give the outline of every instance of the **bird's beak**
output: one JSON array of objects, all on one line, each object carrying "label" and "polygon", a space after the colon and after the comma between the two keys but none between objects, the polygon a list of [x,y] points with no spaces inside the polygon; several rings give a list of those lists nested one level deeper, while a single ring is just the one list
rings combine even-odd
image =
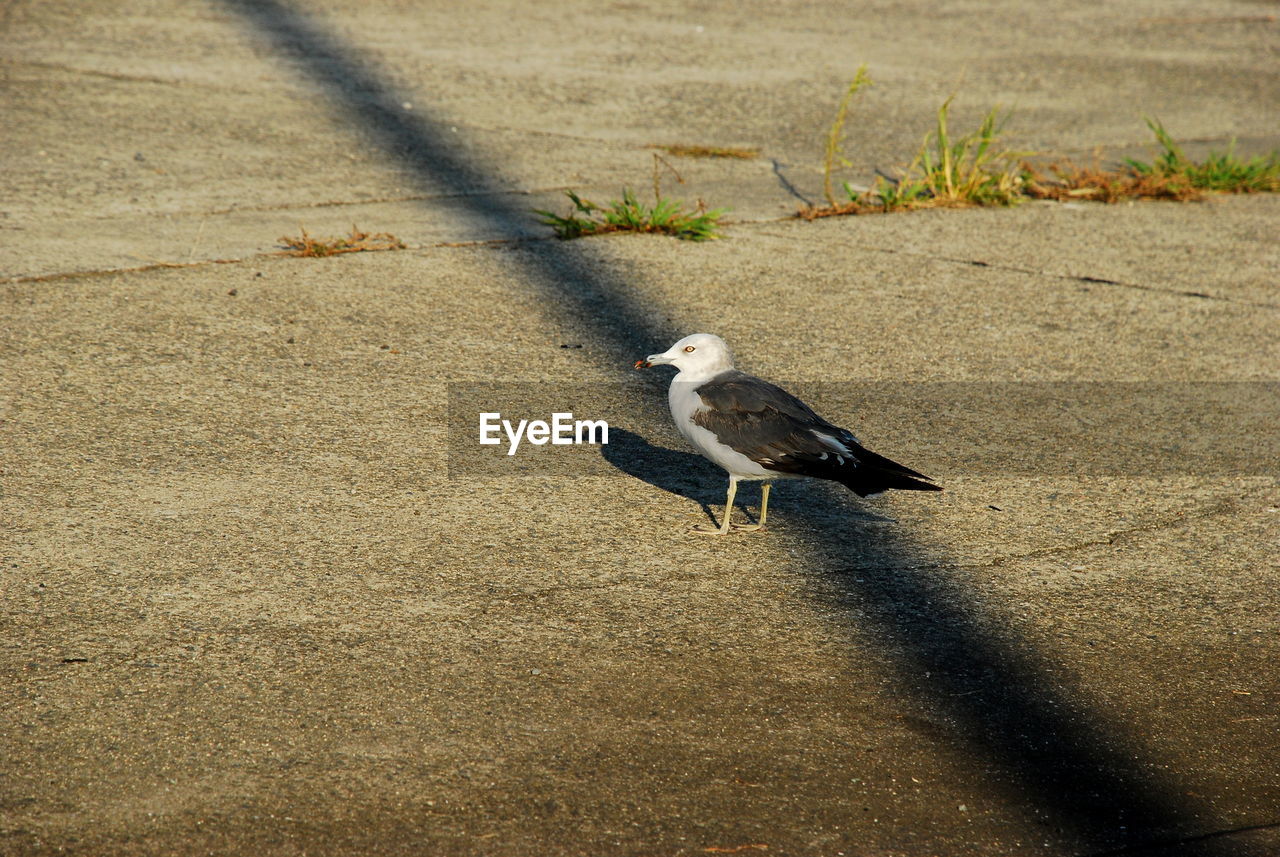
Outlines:
[{"label": "bird's beak", "polygon": [[666,354],[653,354],[642,360],[636,362],[636,368],[648,368],[655,365],[670,365],[672,361]]}]

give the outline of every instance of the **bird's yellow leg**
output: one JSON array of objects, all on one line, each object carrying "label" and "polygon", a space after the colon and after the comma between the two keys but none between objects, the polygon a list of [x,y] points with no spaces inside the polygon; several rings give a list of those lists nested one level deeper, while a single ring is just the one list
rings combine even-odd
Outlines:
[{"label": "bird's yellow leg", "polygon": [[733,506],[735,499],[738,479],[731,477],[728,490],[724,514],[722,520],[722,525],[718,528],[698,525],[693,528],[693,532],[704,534],[710,534],[723,535],[729,533]]},{"label": "bird's yellow leg", "polygon": [[756,531],[764,528],[767,517],[767,510],[769,494],[771,486],[770,482],[767,481],[763,483],[762,490],[761,505],[759,518],[757,523],[753,524],[737,524],[731,525],[736,529],[747,531]]}]

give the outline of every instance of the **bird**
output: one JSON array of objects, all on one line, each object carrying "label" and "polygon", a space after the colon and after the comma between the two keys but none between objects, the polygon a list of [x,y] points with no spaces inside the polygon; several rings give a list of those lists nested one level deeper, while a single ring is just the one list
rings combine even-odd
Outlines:
[{"label": "bird", "polygon": [[[731,528],[747,531],[760,530],[765,526],[771,480],[809,477],[839,482],[861,497],[872,497],[890,489],[926,491],[943,490],[931,478],[865,448],[852,433],[827,421],[797,397],[774,384],[736,369],[727,343],[715,334],[699,333],[683,337],[666,351],[634,362],[637,369],[669,364],[678,370],[669,387],[668,402],[676,426],[681,435],[704,456],[729,472],[729,483],[725,508],[720,527],[696,526],[694,532],[727,535]],[[763,480],[759,518],[756,524],[732,524],[731,519],[739,480]]]}]

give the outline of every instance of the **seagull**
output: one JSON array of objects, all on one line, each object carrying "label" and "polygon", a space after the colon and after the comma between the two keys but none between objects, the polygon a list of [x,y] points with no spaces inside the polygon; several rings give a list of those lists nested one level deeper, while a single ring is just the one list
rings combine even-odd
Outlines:
[{"label": "seagull", "polygon": [[[875,496],[889,489],[940,491],[930,478],[864,448],[850,432],[823,419],[801,400],[776,385],[735,369],[728,345],[717,335],[702,333],[684,337],[666,351],[635,362],[636,369],[668,364],[679,370],[671,382],[667,399],[678,431],[705,457],[727,470],[729,485],[721,527],[695,526],[696,532],[725,536],[732,527],[750,532],[765,526],[771,479],[808,477],[838,481],[861,497]],[[757,524],[730,524],[739,480],[763,480],[760,516]]]}]

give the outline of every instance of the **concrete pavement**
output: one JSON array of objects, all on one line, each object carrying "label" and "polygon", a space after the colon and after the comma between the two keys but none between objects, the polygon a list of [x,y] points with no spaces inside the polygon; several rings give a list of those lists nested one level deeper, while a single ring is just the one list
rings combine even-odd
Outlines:
[{"label": "concrete pavement", "polygon": [[[980,5],[947,10],[901,2],[837,15],[828,7],[559,6],[245,3],[5,4],[0,400],[5,703],[0,711],[0,854],[1271,854],[1280,848],[1276,586],[1280,499],[1264,436],[1230,437],[1246,467],[1182,467],[1147,433],[1123,437],[1159,470],[1109,465],[1089,475],[1027,466],[1053,437],[1009,438],[1012,468],[966,465],[943,413],[860,413],[850,384],[1069,382],[1257,382],[1277,380],[1275,199],[1260,196],[1189,205],[1055,206],[797,222],[787,212],[820,190],[820,136],[851,69],[866,61],[876,81],[849,125],[850,179],[904,161],[960,79],[959,128],[997,101],[1015,104],[1017,144],[1074,153],[1142,144],[1144,111],[1188,139],[1274,145],[1276,23],[1262,4]],[[631,372],[628,362],[696,329],[725,335],[748,370],[826,393],[815,405],[888,455],[904,448],[947,492],[860,502],[820,485],[782,485],[766,533],[711,541],[684,535],[722,502],[723,474],[689,455],[667,423],[660,376]],[[572,186],[600,199],[649,182],[650,142],[760,146],[761,159],[739,162],[676,161],[689,195],[736,210],[726,240],[701,246],[644,236],[555,243],[528,213]],[[493,379],[610,403],[618,443],[503,477],[458,468],[457,395]],[[401,236],[411,250],[313,260],[271,256],[281,233],[343,233],[352,223]]]}]

